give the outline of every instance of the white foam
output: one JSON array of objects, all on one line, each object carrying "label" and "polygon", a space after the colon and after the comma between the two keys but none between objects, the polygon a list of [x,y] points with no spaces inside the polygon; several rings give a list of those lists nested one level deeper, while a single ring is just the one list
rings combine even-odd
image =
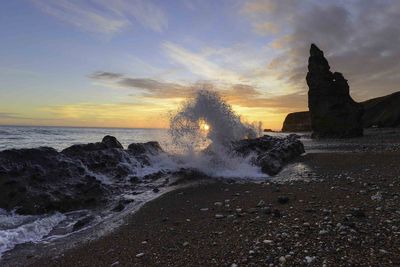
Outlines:
[{"label": "white foam", "polygon": [[[0,215],[0,221],[6,221],[10,226],[14,222],[17,226],[14,228],[9,228],[4,230],[0,230],[0,257],[5,252],[12,249],[19,244],[30,242],[36,243],[51,232],[51,230],[67,217],[60,213],[56,213],[52,215],[44,217],[27,216],[17,215],[12,213],[10,214],[4,214]],[[24,224],[19,224],[26,219],[28,222]]]},{"label": "white foam", "polygon": [[[255,166],[251,163],[250,157],[245,158],[236,156],[229,152],[231,142],[242,139],[256,137],[261,134],[261,123],[256,127],[255,125],[242,122],[240,117],[233,111],[231,106],[224,101],[216,92],[204,90],[199,90],[190,98],[170,118],[170,131],[172,145],[168,146],[169,154],[163,154],[154,156],[148,155],[151,165],[138,170],[139,175],[146,174],[163,170],[175,171],[182,168],[189,169],[195,169],[211,177],[244,178],[248,179],[257,178],[265,178],[269,176],[262,173],[259,167]],[[203,128],[206,123],[207,128]],[[204,152],[205,147],[208,152]]]}]

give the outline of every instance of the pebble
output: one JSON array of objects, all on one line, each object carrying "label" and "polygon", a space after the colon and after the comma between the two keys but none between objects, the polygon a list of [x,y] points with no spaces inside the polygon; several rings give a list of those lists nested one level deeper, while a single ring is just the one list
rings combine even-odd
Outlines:
[{"label": "pebble", "polygon": [[270,245],[274,242],[271,240],[263,240],[264,245],[265,244],[269,244]]},{"label": "pebble", "polygon": [[113,263],[109,266],[112,267],[118,265],[119,265],[119,261],[117,261]]},{"label": "pebble", "polygon": [[135,255],[137,256],[135,257],[140,258],[144,256],[144,253],[139,253]]},{"label": "pebble", "polygon": [[277,200],[278,200],[278,203],[283,204],[285,204],[289,202],[289,197],[285,196],[279,196]]},{"label": "pebble", "polygon": [[283,256],[282,255],[279,259],[279,262],[283,264],[286,262],[286,258]]},{"label": "pebble", "polygon": [[307,256],[306,255],[305,260],[307,264],[311,264],[315,259],[315,257]]},{"label": "pebble", "polygon": [[224,216],[223,214],[215,214],[215,218],[217,219],[221,219],[225,217]]},{"label": "pebble", "polygon": [[199,210],[204,212],[210,210],[207,208],[202,208]]}]

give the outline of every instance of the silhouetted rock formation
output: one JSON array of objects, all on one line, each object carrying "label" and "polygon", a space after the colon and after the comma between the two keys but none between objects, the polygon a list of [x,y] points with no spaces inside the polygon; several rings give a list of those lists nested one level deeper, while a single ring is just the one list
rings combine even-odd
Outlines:
[{"label": "silhouetted rock formation", "polygon": [[[389,95],[371,99],[360,103],[364,108],[364,113],[362,117],[363,126],[364,128],[375,127],[400,127],[400,92],[396,92]],[[282,131],[288,132],[292,132],[301,131],[298,129],[303,129],[303,131],[312,131],[310,120],[310,115],[308,111],[304,111],[302,112],[296,112],[288,114],[283,124]]]},{"label": "silhouetted rock formation", "polygon": [[283,124],[282,131],[285,132],[303,132],[310,131],[311,129],[311,122],[310,113],[307,111],[302,111],[304,112],[299,112],[289,113],[286,117]]},{"label": "silhouetted rock formation", "polygon": [[349,87],[346,80],[340,72],[331,73],[330,67],[321,50],[312,43],[310,50],[310,55],[308,65],[308,71],[306,79],[309,88],[308,97],[308,102],[311,118],[311,122],[313,133],[313,137],[318,138],[341,138],[361,136],[363,132],[362,122],[361,118],[363,114],[363,108],[361,104],[355,102],[349,95]]},{"label": "silhouetted rock formation", "polygon": [[265,135],[262,137],[254,139],[246,139],[234,142],[233,143],[233,150],[238,154],[246,157],[252,154],[256,155],[251,159],[256,166],[260,166],[262,171],[269,175],[274,175],[281,171],[284,165],[293,159],[304,153],[304,148],[303,143],[299,140],[300,136],[293,134],[282,138]]},{"label": "silhouetted rock formation", "polygon": [[363,123],[364,127],[371,127],[375,126],[380,127],[396,127],[400,126],[400,92],[397,92],[386,96],[375,98],[362,102],[365,111],[363,117]]}]

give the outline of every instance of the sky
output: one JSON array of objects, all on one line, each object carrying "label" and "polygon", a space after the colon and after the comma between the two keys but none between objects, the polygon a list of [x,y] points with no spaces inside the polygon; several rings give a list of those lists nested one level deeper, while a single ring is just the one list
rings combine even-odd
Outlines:
[{"label": "sky", "polygon": [[248,0],[79,0],[16,0],[0,2],[0,125],[37,125],[60,126],[161,128],[168,127],[168,116],[189,96],[197,89],[217,90],[246,122],[263,122],[264,128],[280,129],[286,113],[307,110],[307,86],[305,80],[310,43],[315,43],[324,51],[332,70],[342,72],[349,83],[353,99],[361,101],[399,91],[400,68],[400,1],[392,0]]}]

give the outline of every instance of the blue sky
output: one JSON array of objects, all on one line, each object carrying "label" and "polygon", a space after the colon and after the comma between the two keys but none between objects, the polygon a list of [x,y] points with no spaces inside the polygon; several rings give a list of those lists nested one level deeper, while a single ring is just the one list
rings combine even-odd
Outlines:
[{"label": "blue sky", "polygon": [[161,1],[143,0],[89,0],[85,1],[61,0],[18,0],[0,2],[0,124],[58,125],[126,127],[168,127],[167,113],[195,89],[205,87],[217,90],[249,121],[262,121],[266,127],[278,129],[287,112],[306,109],[305,64],[310,43],[315,42],[325,51],[332,66],[342,72],[349,81],[355,98],[361,100],[395,91],[400,79],[397,75],[399,51],[394,44],[397,30],[392,24],[398,22],[399,4],[394,1],[310,1],[280,0],[230,1],[192,0]]}]

